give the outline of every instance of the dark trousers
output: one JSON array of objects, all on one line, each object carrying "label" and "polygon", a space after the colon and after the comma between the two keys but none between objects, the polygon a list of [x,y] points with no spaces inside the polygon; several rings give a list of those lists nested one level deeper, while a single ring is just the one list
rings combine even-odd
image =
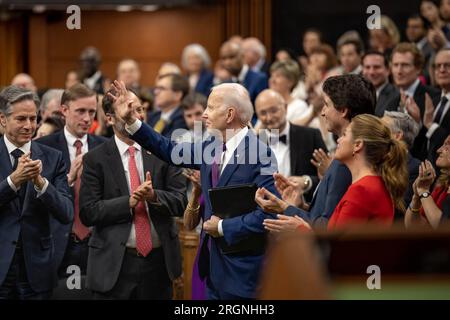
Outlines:
[{"label": "dark trousers", "polygon": [[172,283],[167,273],[164,256],[162,248],[156,248],[151,251],[147,257],[143,257],[137,254],[136,249],[126,249],[126,250],[117,282],[111,291],[103,293],[94,292],[94,299],[111,300],[117,299],[122,300],[170,300],[172,297]]},{"label": "dark trousers", "polygon": [[88,255],[88,245],[89,237],[81,241],[75,238],[75,237],[72,233],[69,238],[65,254],[62,262],[58,272],[59,278],[66,278],[71,274],[67,274],[67,268],[72,265],[75,265],[79,267],[82,275],[86,275]]},{"label": "dark trousers", "polygon": [[10,299],[11,300],[41,300],[50,299],[52,291],[43,292],[39,293],[34,291],[31,287],[28,280],[24,258],[22,248],[17,248],[5,279],[3,283],[0,286],[0,300]]},{"label": "dark trousers", "polygon": [[214,287],[209,279],[207,279],[206,284],[207,282],[206,289],[206,299],[209,300],[254,300],[254,299],[237,296],[230,293],[227,293],[222,290],[218,290]]}]

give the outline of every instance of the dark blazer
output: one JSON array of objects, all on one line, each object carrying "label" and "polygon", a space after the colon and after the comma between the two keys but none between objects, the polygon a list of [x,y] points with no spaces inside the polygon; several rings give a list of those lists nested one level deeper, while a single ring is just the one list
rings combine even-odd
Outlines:
[{"label": "dark blazer", "polygon": [[201,93],[207,97],[209,96],[211,89],[213,85],[214,74],[209,70],[207,69],[203,69],[200,74],[200,76],[197,83],[195,88],[195,92]]},{"label": "dark blazer", "polygon": [[[443,145],[445,140],[450,133],[450,111],[448,110],[443,116],[442,122],[439,126],[434,132],[432,136],[428,139],[429,143],[428,152],[427,157],[431,162],[434,166],[438,156],[436,151]],[[434,106],[437,107],[437,104]]]},{"label": "dark blazer", "polygon": [[[415,158],[408,152],[408,158],[407,162],[408,172],[408,187],[405,193],[404,198],[405,205],[407,208],[412,199],[414,192],[412,186],[417,177],[418,177],[419,171],[420,160],[419,160]],[[395,219],[398,220],[404,219],[404,213],[399,213],[396,209],[395,214]]]},{"label": "dark blazer", "polygon": [[[209,280],[220,295],[225,294],[241,297],[254,298],[264,257],[262,253],[251,255],[226,255],[220,250],[219,241],[223,240],[229,245],[234,245],[253,235],[265,233],[263,222],[265,218],[273,218],[273,216],[264,212],[258,206],[257,209],[244,215],[223,220],[222,225],[224,238],[211,238]],[[271,150],[262,142],[256,136],[253,132],[249,131],[236,149],[232,158],[233,162],[226,165],[220,177],[217,187],[254,183],[259,187],[264,187],[279,197],[275,188],[272,174],[277,171],[276,159]],[[178,144],[160,135],[143,123],[141,127],[131,138],[163,160],[169,163],[173,163],[172,153],[182,156],[183,164],[180,160],[177,164],[182,166],[200,170],[201,176],[202,193],[205,201],[204,220],[211,219],[212,211],[208,190],[212,188],[211,174],[212,170],[212,165],[205,162],[196,160],[198,153],[218,148],[217,142],[212,140],[206,141],[201,144],[182,143]]]},{"label": "dark blazer", "polygon": [[35,142],[31,142],[31,156],[33,160],[41,159],[43,171],[41,175],[47,179],[49,183],[46,192],[37,198],[33,184],[29,182],[21,186],[27,188],[24,202],[21,206],[19,198],[9,185],[6,178],[12,173],[11,161],[3,137],[0,140],[0,250],[0,285],[4,281],[7,274],[15,252],[15,244],[19,239],[19,233],[22,239],[25,265],[29,282],[32,289],[37,292],[44,292],[53,289],[57,282],[57,268],[55,264],[55,248],[51,225],[52,217],[62,224],[70,224],[73,219],[73,205],[67,181],[65,167],[61,152]]},{"label": "dark blazer", "polygon": [[383,89],[381,90],[377,100],[375,111],[375,115],[382,117],[385,110],[393,110],[397,111],[397,108],[399,104],[400,98],[400,93],[398,89],[391,83],[387,83]]},{"label": "dark blazer", "polygon": [[[55,246],[55,262],[57,267],[59,267],[63,259],[67,247],[68,239],[72,229],[72,224],[60,224],[57,220],[52,218],[51,221]],[[50,147],[60,151],[62,155],[65,165],[66,175],[70,171],[71,163],[67,141],[64,134],[64,130],[61,130],[55,133],[36,140],[39,143]],[[103,137],[88,134],[88,151],[108,140]],[[73,188],[70,188],[72,198],[74,198],[74,193]]]},{"label": "dark blazer", "polygon": [[243,81],[242,85],[248,90],[252,103],[254,103],[256,98],[261,91],[268,88],[268,79],[266,75],[264,73],[260,72],[255,72],[249,69]]},{"label": "dark blazer", "polygon": [[326,227],[330,218],[336,207],[352,182],[351,174],[348,168],[338,160],[333,160],[325,175],[316,190],[310,205],[309,212],[303,210],[292,206],[290,206],[286,209],[285,214],[290,216],[297,215],[310,223],[316,227]]},{"label": "dark blazer", "polygon": [[[167,138],[171,138],[172,133],[177,129],[188,129],[184,119],[183,110],[181,107],[178,107],[173,113],[170,118],[170,121],[165,126],[161,134]],[[161,117],[161,111],[155,111],[149,113],[148,118],[148,124],[153,128]]]},{"label": "dark blazer", "polygon": [[312,197],[313,193],[319,182],[319,179],[317,175],[317,170],[315,166],[311,164],[312,155],[314,150],[321,148],[326,152],[328,151],[324,142],[321,134],[318,129],[311,128],[290,124],[289,138],[290,142],[290,151],[291,175],[296,176],[307,175],[311,177],[312,181],[312,186],[309,192],[305,195],[309,201]]},{"label": "dark blazer", "polygon": [[[92,235],[89,241],[89,252],[87,272],[87,288],[99,292],[106,292],[112,289],[119,276],[128,238],[132,227],[132,217],[129,205],[130,194],[121,158],[115,141],[113,137],[109,141],[84,156],[80,198],[80,218],[85,225],[94,227]],[[163,162],[143,149],[143,159],[144,171],[151,172],[152,180],[159,204],[147,203],[151,220],[155,227],[161,242],[168,274],[172,280],[181,275],[181,255],[177,229],[174,218],[176,216],[182,216],[187,203],[186,192],[186,180],[180,170]]]}]

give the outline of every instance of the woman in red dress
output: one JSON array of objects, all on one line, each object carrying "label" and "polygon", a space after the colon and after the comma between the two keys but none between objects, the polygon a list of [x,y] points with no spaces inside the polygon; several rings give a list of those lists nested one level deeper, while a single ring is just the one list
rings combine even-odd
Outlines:
[{"label": "woman in red dress", "polygon": [[[349,169],[352,175],[352,184],[339,202],[328,223],[328,230],[356,224],[375,223],[390,227],[393,221],[395,208],[404,212],[403,196],[408,182],[406,147],[402,142],[392,139],[390,130],[377,117],[365,114],[354,117],[351,123],[346,129],[344,135],[339,138],[335,158],[344,163]],[[307,223],[297,216],[292,217],[279,214],[277,219],[265,219],[264,224],[269,231],[279,231],[293,229],[300,227],[310,227]],[[283,213],[289,204],[285,201],[277,198],[266,190],[259,189],[255,198],[259,205],[270,212]]]}]

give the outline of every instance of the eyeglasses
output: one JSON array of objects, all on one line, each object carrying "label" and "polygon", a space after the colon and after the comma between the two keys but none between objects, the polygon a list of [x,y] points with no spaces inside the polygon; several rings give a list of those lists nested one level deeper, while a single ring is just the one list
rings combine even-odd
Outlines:
[{"label": "eyeglasses", "polygon": [[168,88],[160,86],[155,86],[157,87],[154,87],[153,91],[155,92],[159,91],[172,90],[171,88]]},{"label": "eyeglasses", "polygon": [[450,68],[450,63],[436,63],[432,65],[435,70],[440,70],[442,66],[445,70],[449,70]]}]

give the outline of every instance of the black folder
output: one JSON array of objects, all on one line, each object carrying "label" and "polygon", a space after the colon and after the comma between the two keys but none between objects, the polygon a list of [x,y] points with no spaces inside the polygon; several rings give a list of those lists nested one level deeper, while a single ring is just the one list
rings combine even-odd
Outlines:
[{"label": "black folder", "polygon": [[[253,211],[258,207],[254,199],[257,188],[256,184],[242,184],[240,185],[228,186],[209,189],[209,195],[213,214],[223,219],[228,219],[249,213]],[[264,252],[266,241],[266,233],[259,234],[255,233],[247,238],[232,246],[228,245],[223,237],[217,238],[222,253],[232,255],[258,255]]]}]

